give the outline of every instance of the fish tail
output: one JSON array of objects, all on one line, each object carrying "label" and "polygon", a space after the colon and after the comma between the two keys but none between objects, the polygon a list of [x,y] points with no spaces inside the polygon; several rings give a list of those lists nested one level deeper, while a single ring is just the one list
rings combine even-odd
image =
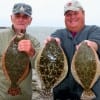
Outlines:
[{"label": "fish tail", "polygon": [[42,100],[53,100],[53,93],[47,90],[41,90],[40,92],[40,96],[44,99]]},{"label": "fish tail", "polygon": [[96,98],[96,97],[93,91],[91,90],[84,90],[81,96],[81,100],[91,100],[95,98]]},{"label": "fish tail", "polygon": [[15,86],[11,86],[8,90],[8,94],[12,95],[13,96],[19,95],[21,92],[21,90],[19,86],[13,87]]}]

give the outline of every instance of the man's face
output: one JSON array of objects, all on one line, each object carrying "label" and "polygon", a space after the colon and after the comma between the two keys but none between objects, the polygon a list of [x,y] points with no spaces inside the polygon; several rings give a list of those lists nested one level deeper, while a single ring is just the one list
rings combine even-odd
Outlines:
[{"label": "man's face", "polygon": [[27,26],[31,23],[32,19],[30,16],[24,14],[18,13],[19,14],[15,14],[11,15],[11,20],[13,25],[16,30],[26,30]]},{"label": "man's face", "polygon": [[84,11],[80,10],[78,11],[69,11],[66,13],[65,14],[65,24],[67,28],[68,29],[73,32],[78,32],[83,28],[84,24],[84,18],[85,20],[84,15]]}]

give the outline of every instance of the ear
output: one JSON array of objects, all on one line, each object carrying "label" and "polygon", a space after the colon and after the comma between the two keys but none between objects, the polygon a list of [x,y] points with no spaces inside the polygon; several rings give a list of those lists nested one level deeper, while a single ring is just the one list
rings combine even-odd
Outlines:
[{"label": "ear", "polygon": [[82,11],[82,12],[85,16],[85,11],[83,10]]},{"label": "ear", "polygon": [[12,22],[12,15],[10,17]]},{"label": "ear", "polygon": [[32,17],[30,17],[29,21],[29,25],[30,25],[32,21]]}]

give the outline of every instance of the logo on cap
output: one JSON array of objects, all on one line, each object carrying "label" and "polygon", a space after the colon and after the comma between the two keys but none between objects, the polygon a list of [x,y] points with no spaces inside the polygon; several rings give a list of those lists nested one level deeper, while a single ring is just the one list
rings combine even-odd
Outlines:
[{"label": "logo on cap", "polygon": [[21,6],[20,9],[20,11],[24,12],[25,10],[23,6]]},{"label": "logo on cap", "polygon": [[70,1],[67,5],[67,6],[71,6],[72,4]]}]

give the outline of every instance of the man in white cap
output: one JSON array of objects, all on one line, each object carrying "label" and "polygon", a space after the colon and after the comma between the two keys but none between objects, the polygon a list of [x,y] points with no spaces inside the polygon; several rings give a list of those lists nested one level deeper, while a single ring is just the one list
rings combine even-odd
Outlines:
[{"label": "man in white cap", "polygon": [[[95,25],[85,25],[85,12],[82,6],[78,1],[74,0],[71,1],[67,2],[64,7],[65,24],[66,28],[65,29],[61,29],[57,30],[43,42],[45,42],[45,46],[53,37],[57,41],[60,46],[61,44],[61,46],[65,53],[68,60],[68,73],[65,79],[57,86],[53,89],[54,95],[54,100],[80,100],[80,97],[83,90],[81,86],[75,81],[71,73],[71,64],[72,58],[74,54],[76,49],[79,47],[81,42],[85,40],[88,40],[86,41],[88,45],[94,48],[100,58],[100,27],[99,27]],[[100,77],[94,86],[93,89],[94,93],[95,91],[96,96],[95,100],[100,100]]]},{"label": "man in white cap", "polygon": [[[29,25],[31,24],[32,18],[32,9],[30,5],[23,3],[18,3],[14,5],[12,12],[11,19],[12,23],[12,27],[7,29],[6,29],[0,33],[0,100],[32,100],[32,68],[35,56],[37,53],[40,47],[40,44],[36,38],[29,35],[26,30]],[[4,66],[2,60],[1,60],[3,55],[5,54],[5,51],[9,45],[11,40],[12,40],[13,36],[18,35],[20,36],[20,34],[24,34],[24,35],[26,39],[24,39],[18,42],[18,45],[15,45],[15,47],[18,46],[18,48],[17,48],[19,52],[24,52],[28,55],[29,59],[29,64],[24,66],[27,66],[27,70],[26,68],[23,73],[27,73],[27,75],[23,75],[23,80],[20,81],[19,86],[21,91],[19,93],[19,90],[17,88],[13,88],[9,90],[11,83],[11,81],[15,81],[13,80],[8,80],[9,75],[8,73],[8,77],[5,73],[5,70],[7,73],[7,69],[3,70]],[[11,67],[11,69],[16,73],[18,73],[16,72],[21,70],[17,70],[17,67],[14,71]],[[20,65],[21,64],[15,60],[16,64],[19,63],[19,67]],[[15,79],[17,78],[12,75],[13,79],[15,78]],[[13,60],[13,58],[9,58],[10,60]],[[20,58],[21,61],[20,62],[24,60]],[[13,61],[12,61],[12,65],[14,64]],[[14,56],[17,57],[17,56],[18,55]],[[18,84],[18,83],[19,82],[15,83]],[[20,77],[22,77],[21,75]],[[14,86],[16,87],[16,85]],[[15,52],[16,54],[16,51]]]}]

